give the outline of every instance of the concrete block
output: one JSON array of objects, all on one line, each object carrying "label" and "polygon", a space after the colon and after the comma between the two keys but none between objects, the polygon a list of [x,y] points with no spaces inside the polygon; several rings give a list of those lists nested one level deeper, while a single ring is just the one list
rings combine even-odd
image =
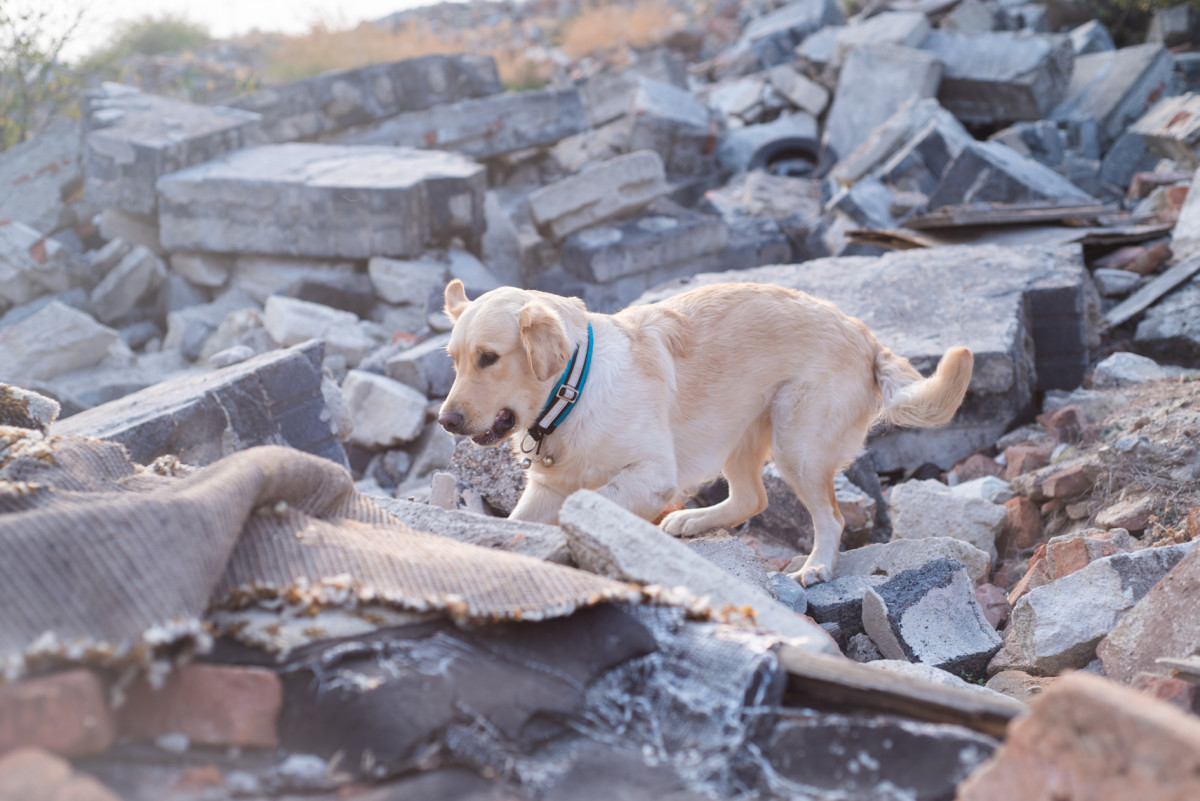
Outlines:
[{"label": "concrete block", "polygon": [[447,396],[455,378],[454,364],[446,349],[450,334],[439,334],[387,358],[384,371],[388,377],[411,387],[429,398],[443,398]]},{"label": "concrete block", "polygon": [[259,310],[258,304],[246,294],[236,289],[224,293],[215,300],[209,303],[195,305],[167,313],[167,331],[163,341],[163,350],[178,349],[186,360],[195,361],[205,350],[206,344],[230,313],[243,309]]},{"label": "concrete block", "polygon": [[625,148],[629,151],[652,150],[659,153],[668,176],[692,178],[713,171],[716,165],[713,155],[719,132],[719,126],[707,107],[690,92],[667,83],[650,79],[640,79],[631,99],[628,114],[631,121]]},{"label": "concrete block", "polygon": [[230,283],[231,288],[244,292],[259,303],[264,304],[271,295],[294,294],[305,282],[352,277],[356,272],[354,263],[349,261],[329,261],[280,257],[236,255],[234,259]]},{"label": "concrete block", "polygon": [[1136,328],[1134,339],[1140,349],[1170,362],[1193,363],[1200,355],[1200,316],[1196,312],[1200,305],[1200,279],[1193,279],[1150,308]]},{"label": "concrete block", "polygon": [[864,631],[862,624],[862,601],[868,589],[884,584],[890,579],[884,575],[873,575],[850,574],[840,576],[831,581],[815,585],[807,589],[808,613],[816,622],[823,624],[836,624],[838,631],[836,638],[840,646],[845,649],[851,637]]},{"label": "concrete block", "polygon": [[894,539],[920,539],[947,536],[967,542],[996,559],[995,539],[1001,532],[1007,516],[1004,507],[986,500],[962,495],[936,480],[902,482],[892,488],[889,498],[889,508],[892,518]]},{"label": "concrete block", "polygon": [[0,308],[27,303],[43,295],[66,291],[75,283],[73,275],[81,271],[74,268],[72,255],[63,245],[23,223],[10,220],[0,220]]},{"label": "concrete block", "polygon": [[1068,37],[1006,32],[996,32],[973,35],[934,30],[926,39],[922,47],[936,55],[945,68],[938,96],[942,104],[964,123],[1002,125],[1022,120],[1042,119],[1065,98],[1075,56]]},{"label": "concrete block", "polygon": [[974,584],[963,565],[951,559],[939,559],[920,568],[903,572],[881,585],[868,589],[863,599],[863,627],[885,657],[930,665],[963,677],[979,678],[985,675],[988,662],[1001,646],[1001,638],[987,620],[975,596]]},{"label": "concrete block", "polygon": [[1094,201],[1093,197],[1050,168],[997,142],[975,142],[967,144],[947,170],[929,198],[929,208],[935,209],[945,206],[969,203],[1012,203],[1042,200],[1056,200],[1086,202]]},{"label": "concrete block", "polygon": [[22,223],[40,232],[53,233],[69,223],[68,200],[77,194],[83,179],[81,164],[81,126],[76,120],[62,119],[52,124],[32,138],[0,153],[0,218]]},{"label": "concrete block", "polygon": [[[117,731],[109,705],[105,683],[94,671],[76,668],[5,684],[0,690],[0,709],[5,710],[0,720],[0,753],[8,754],[19,748],[30,754],[35,749],[44,749],[70,758],[100,754],[107,750],[116,738]],[[30,793],[29,798],[42,795],[31,787],[14,788],[11,777],[0,773],[0,789],[12,799]],[[86,800],[105,801],[103,796],[52,792],[52,796],[66,796]]]},{"label": "concrete block", "polygon": [[660,47],[652,50],[632,53],[633,63],[624,69],[614,72],[603,72],[590,76],[578,86],[585,109],[587,124],[596,129],[628,113],[631,98],[641,78],[649,78],[671,84],[680,88],[687,88],[687,74],[683,59],[678,53]]},{"label": "concrete block", "polygon": [[1092,381],[1093,387],[1099,389],[1124,387],[1168,378],[1167,372],[1154,360],[1134,353],[1124,352],[1117,352],[1099,362],[1093,370]]},{"label": "concrete block", "polygon": [[1092,19],[1073,28],[1068,33],[1076,57],[1097,53],[1114,50],[1115,45],[1109,32],[1099,20]]},{"label": "concrete block", "polygon": [[921,50],[889,44],[871,44],[857,47],[850,51],[840,74],[838,86],[824,126],[824,140],[836,155],[850,153],[907,101],[936,97],[942,77],[942,65],[934,54]]},{"label": "concrete block", "polygon": [[99,323],[90,315],[54,300],[36,312],[0,332],[0,364],[4,364],[4,377],[6,381],[17,383],[50,379],[68,372],[97,363],[107,357],[110,347],[120,339],[116,331]]},{"label": "concrete block", "polygon": [[829,103],[831,93],[822,85],[808,78],[789,65],[781,65],[767,70],[767,77],[771,86],[788,100],[795,108],[816,116],[822,115]]},{"label": "concrete block", "polygon": [[232,106],[261,115],[261,131],[266,141],[276,143],[314,137],[321,134],[392,117],[398,114],[497,93],[502,90],[494,60],[490,56],[460,54],[425,56],[389,63],[327,73],[281,86],[263,89],[240,97],[231,102]]},{"label": "concrete block", "polygon": [[233,268],[233,260],[228,256],[198,252],[171,253],[169,261],[169,271],[196,286],[216,289],[224,286],[229,279]]},{"label": "concrete block", "polygon": [[927,16],[919,11],[886,11],[866,19],[855,19],[850,24],[837,28],[833,65],[842,66],[851,52],[861,46],[887,44],[919,49],[932,29]]},{"label": "concrete block", "polygon": [[113,207],[106,207],[100,213],[98,223],[99,232],[103,238],[111,240],[119,238],[134,246],[142,246],[161,256],[166,254],[161,242],[157,217],[132,213]]},{"label": "concrete block", "polygon": [[125,446],[134,461],[144,464],[171,453],[187,464],[206,465],[236,450],[263,444],[284,444],[346,465],[344,450],[332,432],[328,409],[321,392],[321,365],[324,347],[318,340],[283,350],[264,354],[219,370],[173,379],[58,421],[51,427],[51,435],[76,434],[115,441]]},{"label": "concrete block", "polygon": [[61,406],[57,401],[35,392],[0,382],[0,426],[11,426],[43,431],[55,420],[61,410]]},{"label": "concrete block", "polygon": [[1130,126],[1129,133],[1139,135],[1151,150],[1159,156],[1171,159],[1188,169],[1200,168],[1200,160],[1195,149],[1200,141],[1200,94],[1190,92],[1185,94],[1163,98]]},{"label": "concrete block", "polygon": [[267,299],[263,315],[263,325],[274,340],[282,346],[292,346],[311,339],[324,339],[328,352],[343,355],[351,366],[357,365],[370,349],[379,343],[367,335],[354,314],[315,303],[282,296],[272,296]]},{"label": "concrete block", "polygon": [[405,113],[374,123],[326,136],[323,141],[344,145],[401,146],[455,151],[479,159],[488,159],[527,148],[544,147],[586,129],[586,119],[578,90],[572,88],[508,92]]},{"label": "concrete block", "polygon": [[841,186],[849,186],[875,170],[909,142],[915,133],[925,127],[937,116],[961,125],[954,117],[943,109],[936,99],[910,99],[901,105],[895,112],[872,131],[861,143],[848,153],[838,154],[838,161],[829,175]]},{"label": "concrete block", "polygon": [[349,441],[369,450],[386,449],[412,441],[421,433],[425,422],[427,401],[423,394],[406,385],[383,376],[359,370],[349,370],[340,387],[354,425]]},{"label": "concrete block", "polygon": [[420,306],[424,308],[432,293],[446,285],[447,273],[445,264],[430,259],[404,260],[375,257],[368,262],[368,273],[379,297],[389,303]]},{"label": "concrete block", "polygon": [[764,15],[754,18],[745,27],[734,52],[751,52],[762,67],[769,67],[792,61],[794,48],[812,34],[828,26],[842,24],[844,17],[840,7],[834,0],[793,0]]},{"label": "concrete block", "polygon": [[946,13],[941,16],[938,27],[943,30],[964,34],[975,34],[988,33],[998,28],[997,11],[996,6],[986,0],[961,0]]},{"label": "concrete block", "polygon": [[528,202],[533,220],[548,238],[561,241],[574,232],[640,209],[666,194],[669,190],[661,157],[655,151],[639,151],[612,159],[583,172],[539,189],[529,195]]},{"label": "concrete block", "polygon": [[166,267],[154,253],[139,245],[129,252],[101,281],[91,293],[90,304],[93,315],[103,323],[112,324],[122,321],[141,306],[149,302],[167,278]]},{"label": "concrete block", "polygon": [[315,144],[283,144],[245,149],[162,178],[158,185],[162,243],[167,249],[327,258],[366,259],[375,256],[411,256],[459,235],[472,242],[482,234],[486,168],[457,154],[399,148],[338,146]]},{"label": "concrete block", "polygon": [[160,177],[253,144],[258,136],[259,115],[245,111],[219,106],[204,106],[141,92],[133,87],[105,83],[102,89],[85,97],[83,165],[89,201],[141,215],[154,215],[157,207],[155,184]]},{"label": "concrete block", "polygon": [[964,565],[975,584],[987,579],[990,560],[989,555],[967,542],[947,537],[929,537],[917,540],[895,540],[885,543],[868,545],[840,553],[835,570],[835,578],[854,575],[882,575],[891,577],[910,569],[915,569],[941,558],[952,559]]},{"label": "concrete block", "polygon": [[684,541],[686,546],[694,552],[726,572],[774,597],[776,596],[771,579],[756,552],[739,537],[724,535],[695,538]]},{"label": "concrete block", "polygon": [[915,192],[925,195],[931,195],[940,183],[946,172],[963,151],[975,141],[962,125],[949,112],[939,108],[932,118],[924,127],[917,130],[912,137],[876,170],[879,180],[893,190],[899,192]]}]

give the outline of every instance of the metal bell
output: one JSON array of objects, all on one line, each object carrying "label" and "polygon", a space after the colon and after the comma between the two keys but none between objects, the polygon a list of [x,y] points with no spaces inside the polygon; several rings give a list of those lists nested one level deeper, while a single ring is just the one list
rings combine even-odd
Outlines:
[{"label": "metal bell", "polygon": [[527,457],[520,460],[519,465],[523,470],[527,470],[532,466],[532,461]]},{"label": "metal bell", "polygon": [[554,460],[552,456],[544,457],[543,462],[546,467],[550,467],[554,465]]}]

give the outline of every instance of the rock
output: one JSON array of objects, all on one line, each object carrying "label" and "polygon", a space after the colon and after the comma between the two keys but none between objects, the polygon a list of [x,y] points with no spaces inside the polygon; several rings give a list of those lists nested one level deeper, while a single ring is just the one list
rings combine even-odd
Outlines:
[{"label": "rock", "polygon": [[946,119],[948,125],[962,127],[955,118],[943,109],[935,99],[918,99],[907,101],[898,108],[895,113],[872,131],[861,144],[848,153],[838,154],[839,160],[829,175],[842,186],[851,185],[876,169],[911,141],[914,134],[924,128],[937,117]]},{"label": "rock", "polygon": [[771,592],[780,603],[791,610],[800,614],[806,614],[808,605],[805,588],[795,580],[780,572],[768,572],[768,577]]},{"label": "rock", "polygon": [[1200,352],[1200,322],[1194,312],[1200,302],[1200,279],[1194,279],[1149,308],[1139,323],[1133,339],[1138,348],[1164,359],[1187,363],[1195,359]]},{"label": "rock", "polygon": [[868,545],[840,553],[835,570],[835,578],[852,575],[872,576],[877,575],[892,577],[904,571],[917,568],[941,558],[953,559],[965,565],[974,583],[986,580],[990,559],[987,553],[964,541],[948,537],[933,536],[914,540],[896,540],[886,543]]},{"label": "rock", "polygon": [[1152,359],[1129,352],[1117,352],[1097,364],[1092,375],[1092,386],[1098,388],[1116,388],[1164,379],[1168,374]]},{"label": "rock", "polygon": [[1021,551],[1035,546],[1041,539],[1043,531],[1042,519],[1037,505],[1028,498],[1017,496],[1004,503],[1006,518],[1004,526],[1004,534],[1008,548],[1014,551]]},{"label": "rock", "polygon": [[310,342],[284,350],[268,353],[213,372],[172,379],[55,422],[50,428],[51,435],[76,434],[117,441],[125,446],[133,460],[145,465],[162,455],[172,454],[188,465],[206,465],[235,450],[262,444],[284,444],[345,464],[345,452],[331,430],[328,408],[321,394],[322,342]]},{"label": "rock", "polygon": [[1031,676],[1030,674],[1015,670],[1006,670],[998,673],[990,678],[984,686],[989,689],[1027,703],[1041,694],[1047,687],[1051,686],[1056,679],[1052,678]]},{"label": "rock", "polygon": [[1078,444],[1082,437],[1083,422],[1078,407],[1072,406],[1065,406],[1054,410],[1045,412],[1036,418],[1037,422],[1042,425],[1049,437],[1061,444]]},{"label": "rock", "polygon": [[158,185],[160,234],[163,246],[172,250],[201,250],[223,253],[252,253],[307,257],[364,259],[376,256],[411,256],[460,236],[472,242],[484,232],[483,198],[486,188],[485,167],[457,154],[399,148],[292,143],[244,149],[161,178]]},{"label": "rock", "polygon": [[633,64],[618,72],[603,72],[589,76],[579,87],[588,123],[592,128],[598,128],[628,113],[631,98],[641,78],[651,78],[683,88],[687,86],[686,72],[683,61],[678,55],[661,49],[630,53]]},{"label": "rock", "polygon": [[893,528],[893,539],[923,539],[929,537],[949,537],[967,542],[984,552],[994,561],[997,555],[995,540],[1002,530],[1007,516],[1004,507],[981,498],[963,497],[936,480],[903,482],[891,490],[889,505]]},{"label": "rock", "polygon": [[628,151],[656,151],[662,159],[666,174],[673,178],[692,178],[712,171],[715,167],[713,151],[719,129],[706,106],[691,93],[665,82],[649,79],[640,79],[631,99],[628,115],[631,121],[625,146]]},{"label": "rock", "polygon": [[229,279],[233,267],[232,260],[227,256],[198,252],[189,253],[181,252],[170,254],[170,272],[183,278],[195,286],[218,288],[224,286]]},{"label": "rock", "polygon": [[586,121],[579,91],[571,88],[508,92],[399,114],[377,122],[327,136],[325,141],[342,145],[400,146],[455,151],[481,160],[493,158],[527,148],[543,147],[585,130]]},{"label": "rock", "polygon": [[415,305],[424,309],[428,300],[434,292],[442,290],[447,282],[447,270],[445,265],[431,260],[401,260],[375,256],[368,261],[368,273],[379,297],[389,303]]},{"label": "rock", "polygon": [[19,222],[0,219],[0,309],[11,305],[22,305],[50,292],[65,292],[74,283],[72,257],[65,247],[30,227]]},{"label": "rock", "polygon": [[16,221],[37,230],[52,233],[70,222],[67,199],[77,191],[82,179],[80,163],[80,126],[77,121],[63,118],[50,124],[35,136],[9,148],[0,155],[0,186],[7,190],[0,193],[0,218]]},{"label": "rock", "polygon": [[831,581],[815,585],[807,589],[808,614],[819,624],[835,623],[839,631],[836,638],[842,647],[846,648],[853,637],[863,632],[862,617],[862,600],[868,589],[881,585],[888,580],[886,575],[842,575]]},{"label": "rock", "polygon": [[1194,40],[1200,32],[1200,21],[1194,8],[1184,4],[1163,8],[1158,8],[1154,12],[1146,37],[1147,43],[1160,43],[1171,46],[1187,43]]},{"label": "rock", "polygon": [[311,339],[323,339],[329,353],[343,355],[350,366],[356,365],[376,343],[361,327],[359,319],[353,314],[316,303],[282,296],[272,296],[267,299],[262,321],[266,330],[274,340],[283,346],[292,346]]},{"label": "rock", "polygon": [[388,377],[412,387],[428,398],[443,398],[447,396],[455,378],[454,364],[446,349],[450,334],[439,334],[389,357],[385,364],[385,372]]},{"label": "rock", "polygon": [[341,388],[354,423],[350,441],[370,450],[384,449],[415,440],[424,427],[427,401],[423,394],[408,386],[384,376],[359,370],[350,370],[346,375]]},{"label": "rock", "polygon": [[387,498],[378,498],[374,501],[414,529],[449,537],[456,540],[484,547],[524,554],[541,560],[564,564],[571,562],[566,536],[560,527],[479,515],[463,511],[447,511],[427,504]]},{"label": "rock", "polygon": [[1001,749],[957,789],[959,801],[999,801],[1018,798],[1034,801],[1061,799],[1068,801],[1117,801],[1127,799],[1186,799],[1200,793],[1200,724],[1192,717],[1101,678],[1077,673],[1060,678],[1031,703],[1031,713],[1015,720]]},{"label": "rock", "polygon": [[1129,294],[1138,284],[1141,278],[1138,274],[1121,269],[1097,268],[1093,273],[1093,277],[1100,292],[1104,297],[1123,297]]},{"label": "rock", "polygon": [[[960,497],[982,500],[995,505],[1002,505],[1013,498],[1014,494],[1008,481],[1003,480],[993,475],[985,475],[978,478],[960,482],[950,488],[953,494]],[[994,461],[987,457],[979,456],[998,469]]]},{"label": "rock", "polygon": [[919,48],[931,30],[928,18],[923,13],[914,11],[886,11],[866,19],[856,18],[852,23],[836,29],[833,66],[841,67],[853,50],[865,45],[891,44],[909,48]]},{"label": "rock", "polygon": [[833,652],[836,646],[823,630],[781,605],[768,594],[729,575],[663,531],[589,490],[580,490],[569,497],[560,511],[560,522],[567,535],[573,560],[584,569],[621,580],[672,588],[683,586],[697,597],[707,596],[714,609],[751,607],[758,625],[792,639],[803,647],[818,651]]},{"label": "rock", "polygon": [[1133,689],[1165,702],[1187,713],[1200,714],[1200,688],[1195,684],[1183,679],[1158,676],[1143,672],[1137,674],[1129,686]]},{"label": "rock", "polygon": [[902,572],[877,587],[869,588],[863,598],[863,627],[885,657],[928,664],[961,676],[978,677],[984,675],[988,662],[1001,645],[1001,640],[985,616],[975,596],[974,584],[963,565],[951,559],[938,559],[917,569]]},{"label": "rock", "polygon": [[281,682],[273,670],[241,665],[191,664],[172,671],[157,689],[143,679],[127,688],[126,703],[118,709],[117,718],[122,735],[138,739],[151,739],[167,734],[183,734],[192,744],[254,748],[273,748],[277,747],[276,722],[281,710],[283,698]]},{"label": "rock", "polygon": [[908,100],[936,97],[942,76],[942,65],[932,53],[892,44],[872,44],[857,47],[850,51],[842,68],[837,89],[824,127],[824,139],[836,154],[850,153]]},{"label": "rock", "polygon": [[[1081,668],[1094,658],[1097,644],[1118,622],[1190,549],[1191,543],[1143,550],[1129,554],[1121,553],[1096,560],[1065,577],[1031,590],[1014,605],[1010,626],[1015,667],[1026,666],[1030,672],[1045,675],[1055,675],[1068,668]],[[991,672],[1011,666],[993,663]]]},{"label": "rock", "polygon": [[251,347],[243,345],[238,345],[217,352],[209,357],[209,362],[212,367],[217,368],[221,368],[247,360],[255,355],[255,351]]},{"label": "rock", "polygon": [[[853,661],[865,664],[882,660],[886,661],[875,645],[865,633],[857,633],[850,637],[843,649],[845,655]],[[951,675],[938,670],[946,676]]]},{"label": "rock", "polygon": [[35,748],[19,748],[0,758],[0,798],[15,801],[26,799],[68,799],[72,801],[120,801],[119,797],[90,776],[72,773],[71,765],[66,761],[43,750]]},{"label": "rock", "polygon": [[810,35],[828,26],[841,24],[844,15],[837,3],[832,0],[794,0],[768,13],[753,19],[746,25],[734,52],[751,52],[760,67],[769,67],[792,61],[794,48]]},{"label": "rock", "polygon": [[167,331],[163,341],[163,349],[178,349],[186,360],[196,361],[205,350],[206,344],[230,314],[240,310],[251,309],[258,312],[258,304],[242,291],[234,289],[224,293],[212,302],[190,306],[167,314]]},{"label": "rock", "polygon": [[970,203],[1011,203],[1047,200],[1089,202],[1095,200],[1090,195],[1053,170],[997,142],[975,142],[966,146],[946,170],[940,182],[930,195],[929,208],[936,209],[944,206]]},{"label": "rock", "polygon": [[107,83],[99,90],[85,97],[83,165],[88,200],[134,214],[154,215],[157,209],[155,183],[161,176],[207,161],[255,143],[259,133],[260,115],[222,106],[204,106],[142,92],[131,86]]},{"label": "rock", "polygon": [[1173,76],[1173,60],[1167,49],[1160,44],[1147,43],[1117,50],[1109,50],[1077,57],[1064,100],[1050,112],[1048,119],[1066,121],[1094,120],[1098,126],[1101,150],[1105,150],[1133,123],[1143,116],[1169,89]]},{"label": "rock", "polygon": [[1097,20],[1090,20],[1071,29],[1068,33],[1074,51],[1077,58],[1084,55],[1114,50],[1115,46],[1107,29]]},{"label": "rock", "polygon": [[0,426],[10,426],[45,431],[56,419],[61,409],[59,402],[40,394],[0,382]]},{"label": "rock", "polygon": [[1149,590],[1101,641],[1097,648],[1097,654],[1103,663],[1106,675],[1115,681],[1128,684],[1141,672],[1167,677],[1169,672],[1155,661],[1161,657],[1185,658],[1200,651],[1200,621],[1194,613],[1194,604],[1200,590],[1200,551],[1194,549],[1169,570],[1166,576]]},{"label": "rock", "polygon": [[317,135],[394,116],[402,112],[424,109],[469,98],[495,94],[502,90],[494,60],[488,55],[459,54],[455,55],[430,55],[389,63],[327,73],[281,86],[267,88],[238,97],[231,105],[261,115],[261,131],[268,142],[281,142],[310,138]]},{"label": "rock", "polygon": [[1120,501],[1104,508],[1096,515],[1095,524],[1101,529],[1123,529],[1133,532],[1140,532],[1146,529],[1149,525],[1151,515],[1155,512],[1156,504],[1153,498],[1144,496]]},{"label": "rock", "polygon": [[914,722],[892,717],[860,718],[836,713],[780,720],[763,752],[779,776],[812,790],[818,797],[844,793],[846,797],[881,799],[889,797],[919,799],[952,798],[955,786],[992,754],[996,744],[992,739],[959,726]]},{"label": "rock", "polygon": [[1121,134],[1104,155],[1099,176],[1102,184],[1108,184],[1123,189],[1130,185],[1134,175],[1139,172],[1153,170],[1158,160],[1156,156],[1150,152],[1146,140],[1141,136],[1128,130]]},{"label": "rock", "polygon": [[993,584],[985,583],[976,587],[975,594],[976,599],[979,604],[985,618],[994,628],[999,629],[1007,620],[1012,608],[1003,590]]},{"label": "rock", "polygon": [[[20,748],[43,748],[68,757],[77,757],[104,753],[115,740],[116,729],[108,704],[104,682],[91,670],[73,669],[3,685],[0,689],[0,754]],[[1,793],[0,798],[14,798]]]},{"label": "rock", "polygon": [[541,188],[530,194],[528,201],[533,220],[545,234],[557,242],[577,231],[642,208],[668,192],[662,158],[654,151],[639,151],[612,159],[584,172]]},{"label": "rock", "polygon": [[784,603],[774,590],[774,585],[756,552],[740,538],[727,535],[709,536],[686,540],[685,544],[694,552],[726,572],[774,597],[790,609],[797,611],[793,605]]},{"label": "rock", "polygon": [[133,246],[142,246],[161,256],[165,255],[161,240],[157,217],[126,212],[113,207],[106,207],[100,212],[98,224],[101,236],[106,239],[123,239]]},{"label": "rock", "polygon": [[814,116],[822,114],[829,104],[830,94],[825,87],[802,74],[789,65],[780,65],[770,69],[767,73],[771,86],[781,94],[795,107]]},{"label": "rock", "polygon": [[0,363],[5,364],[5,379],[9,381],[33,381],[50,379],[79,368],[96,364],[107,356],[110,348],[119,338],[115,330],[102,325],[89,315],[54,300],[35,313],[0,332]]},{"label": "rock", "polygon": [[444,470],[450,465],[456,446],[456,438],[439,425],[428,425],[418,440],[410,449],[412,456],[412,464],[404,482],[397,490],[395,494],[397,498],[407,498],[409,493],[416,491],[420,488],[428,488],[430,475],[437,470]]},{"label": "rock", "polygon": [[1091,464],[1076,463],[1055,471],[1051,470],[1054,466],[1044,469],[1051,473],[1040,483],[1040,494],[1047,499],[1065,499],[1077,497],[1089,491],[1095,483],[1096,471],[1095,466]]},{"label": "rock", "polygon": [[965,680],[950,672],[929,665],[900,660],[881,658],[870,663],[872,668],[886,672],[914,678],[924,682],[946,686],[968,691],[977,695],[995,698],[1002,694],[970,681]]},{"label": "rock", "polygon": [[894,191],[912,192],[928,195],[937,188],[950,165],[958,158],[964,148],[974,141],[972,137],[952,115],[939,108],[933,118],[921,128],[878,169],[877,173],[881,181]]},{"label": "rock", "polygon": [[509,515],[515,507],[525,487],[526,477],[510,447],[503,445],[492,448],[481,448],[465,437],[457,440],[447,469],[456,477],[460,490],[471,489],[478,492],[494,513],[504,516]]},{"label": "rock", "polygon": [[93,290],[91,296],[91,309],[94,316],[103,323],[112,324],[124,319],[140,305],[145,303],[155,293],[166,278],[166,268],[162,261],[152,252],[144,247],[138,246],[122,259]]}]

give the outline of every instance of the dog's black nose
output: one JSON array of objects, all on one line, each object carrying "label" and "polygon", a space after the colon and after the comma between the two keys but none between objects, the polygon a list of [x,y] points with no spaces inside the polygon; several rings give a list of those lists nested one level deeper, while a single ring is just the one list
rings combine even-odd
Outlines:
[{"label": "dog's black nose", "polygon": [[438,418],[438,422],[448,431],[452,433],[458,433],[465,421],[464,415],[455,411],[442,411]]}]

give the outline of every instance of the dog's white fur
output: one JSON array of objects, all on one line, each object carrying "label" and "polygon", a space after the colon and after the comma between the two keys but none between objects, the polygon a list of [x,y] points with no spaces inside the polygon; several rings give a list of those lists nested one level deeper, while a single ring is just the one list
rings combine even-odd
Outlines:
[{"label": "dog's white fur", "polygon": [[[729,485],[729,498],[709,508],[673,510],[660,525],[674,536],[687,536],[739,524],[767,507],[760,469],[770,457],[814,518],[815,546],[796,578],[806,585],[831,579],[843,526],[834,491],[834,477],[862,451],[869,427],[878,417],[900,425],[926,427],[948,422],[961,402],[972,374],[973,356],[965,347],[949,349],[932,377],[925,379],[904,359],[884,348],[861,321],[844,315],[831,304],[796,291],[770,285],[728,284],[702,287],[655,304],[630,307],[614,315],[589,313],[578,299],[507,287],[488,292],[470,303],[458,279],[445,289],[445,310],[455,324],[448,346],[458,374],[441,412],[462,415],[456,432],[499,442],[511,435],[514,448],[537,418],[576,346],[586,350],[588,321],[594,328],[594,350],[587,385],[567,420],[543,442],[542,454],[554,457],[552,467],[536,462],[528,472],[527,486],[511,518],[554,524],[565,497],[586,487],[651,521],[682,494],[723,473]],[[509,421],[505,409],[515,416],[515,427],[508,431],[494,420]],[[493,364],[480,362],[483,353],[499,357]]]}]

